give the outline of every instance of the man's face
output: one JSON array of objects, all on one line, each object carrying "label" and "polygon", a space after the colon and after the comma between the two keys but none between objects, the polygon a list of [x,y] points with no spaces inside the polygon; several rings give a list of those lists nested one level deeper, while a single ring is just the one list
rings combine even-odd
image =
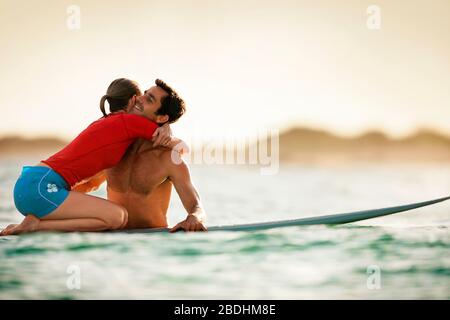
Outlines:
[{"label": "man's face", "polygon": [[149,119],[158,123],[163,123],[167,121],[168,116],[155,115],[157,111],[161,106],[161,99],[168,95],[163,89],[157,86],[154,86],[149,89],[145,91],[143,95],[137,97],[135,106],[130,110],[130,113],[147,117]]}]

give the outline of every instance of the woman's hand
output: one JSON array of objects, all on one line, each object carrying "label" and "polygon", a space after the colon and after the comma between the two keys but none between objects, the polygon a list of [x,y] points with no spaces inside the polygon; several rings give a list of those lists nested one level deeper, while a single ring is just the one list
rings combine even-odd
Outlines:
[{"label": "woman's hand", "polygon": [[72,185],[71,191],[74,191],[83,193],[87,193],[92,192],[98,190],[99,186],[104,182],[106,181],[106,172],[104,171],[100,171],[100,172],[93,176],[84,180],[79,182],[73,186]]},{"label": "woman's hand", "polygon": [[74,185],[71,189],[71,191],[74,191],[84,193],[89,193],[98,190],[98,186],[94,185],[92,185],[88,180],[87,182],[81,183]]},{"label": "woman's hand", "polygon": [[156,129],[152,137],[152,141],[155,147],[159,145],[163,146],[168,147],[173,139],[173,134],[169,124],[168,125],[167,123],[162,126]]}]

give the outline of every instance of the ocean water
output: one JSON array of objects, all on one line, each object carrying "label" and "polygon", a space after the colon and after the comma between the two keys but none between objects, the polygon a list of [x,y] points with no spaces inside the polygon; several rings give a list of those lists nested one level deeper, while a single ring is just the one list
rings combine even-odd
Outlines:
[{"label": "ocean water", "polygon": [[[174,234],[40,233],[0,238],[0,299],[287,299],[450,299],[450,201],[390,216],[339,226],[294,227],[254,232],[178,233]],[[208,215],[208,225],[258,222],[346,212],[405,204],[450,195],[450,165],[410,165],[360,164],[343,167],[299,166],[282,166],[278,174],[271,176],[261,176],[259,168],[239,166],[192,166],[193,181],[198,188]],[[37,159],[0,160],[0,227],[20,221],[21,217],[13,206],[12,189],[22,165],[35,163]],[[174,191],[170,207],[170,223],[174,224],[184,218],[185,212]],[[105,196],[104,187],[95,194]]]}]

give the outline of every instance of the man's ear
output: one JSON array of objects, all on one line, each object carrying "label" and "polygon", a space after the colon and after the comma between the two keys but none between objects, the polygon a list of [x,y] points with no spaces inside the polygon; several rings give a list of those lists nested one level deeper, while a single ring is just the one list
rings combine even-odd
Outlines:
[{"label": "man's ear", "polygon": [[157,115],[156,118],[156,122],[160,124],[164,124],[165,123],[169,120],[169,116],[167,115]]}]

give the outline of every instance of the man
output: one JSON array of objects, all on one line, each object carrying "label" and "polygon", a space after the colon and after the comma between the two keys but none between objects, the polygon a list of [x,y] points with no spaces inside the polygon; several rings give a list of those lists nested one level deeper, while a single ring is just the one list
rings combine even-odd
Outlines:
[{"label": "man", "polygon": [[[153,142],[142,139],[137,140],[129,149],[118,165],[94,177],[83,185],[77,187],[77,191],[89,191],[95,189],[106,179],[107,183],[108,200],[112,201],[125,207],[128,212],[128,220],[125,229],[167,227],[167,214],[171,193],[172,186],[174,186],[188,214],[186,218],[171,229],[171,233],[178,230],[193,231],[207,231],[204,222],[206,217],[197,191],[192,183],[188,166],[179,156],[176,151],[163,146],[166,141],[159,141],[157,137]],[[184,102],[173,89],[161,80],[156,80],[156,85],[145,91],[143,95],[136,98],[136,105],[128,112],[146,116],[160,125],[177,121],[184,113],[185,109]]]}]

